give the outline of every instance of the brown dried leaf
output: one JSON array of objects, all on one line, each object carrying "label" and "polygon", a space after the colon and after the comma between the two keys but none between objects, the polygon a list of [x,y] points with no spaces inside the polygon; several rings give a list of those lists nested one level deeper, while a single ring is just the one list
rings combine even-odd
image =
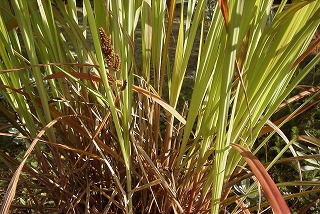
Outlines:
[{"label": "brown dried leaf", "polygon": [[280,192],[274,182],[261,163],[249,150],[237,144],[232,144],[232,147],[238,151],[242,156],[249,166],[251,170],[254,174],[258,180],[264,192],[264,195],[267,200],[268,201],[272,208],[274,213],[281,214],[290,214],[290,210]]},{"label": "brown dried leaf", "polygon": [[227,0],[218,0],[218,4],[221,9],[222,14],[224,18],[225,22],[226,30],[228,27],[228,21],[229,23],[228,19],[229,21],[228,7]]}]

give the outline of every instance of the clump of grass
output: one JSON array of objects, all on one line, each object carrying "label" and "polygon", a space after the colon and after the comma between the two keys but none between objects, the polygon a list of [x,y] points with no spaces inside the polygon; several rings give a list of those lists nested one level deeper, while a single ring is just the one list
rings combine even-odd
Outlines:
[{"label": "clump of grass", "polygon": [[[293,156],[292,162],[299,168],[299,157],[292,145],[297,141],[305,141],[319,147],[318,139],[306,136],[297,136],[290,141],[279,128],[290,119],[303,111],[301,106],[293,113],[278,121],[270,122],[271,118],[294,88],[320,60],[318,54],[297,74],[296,67],[319,41],[308,47],[312,36],[320,22],[320,4],[315,1],[297,1],[284,9],[285,0],[279,7],[272,22],[267,24],[273,1],[220,1],[213,12],[208,31],[204,31],[206,0],[191,0],[180,6],[180,16],[174,58],[169,58],[168,54],[174,15],[178,9],[174,0],[167,5],[164,1],[94,1],[84,0],[80,12],[76,7],[76,1],[43,1],[1,0],[0,23],[1,89],[9,108],[0,108],[9,121],[19,130],[30,145],[20,161],[16,160],[4,153],[0,153],[1,159],[13,173],[2,201],[1,212],[28,210],[43,213],[51,212],[64,213],[108,212],[138,213],[217,213],[222,210],[233,212],[259,211],[268,205],[277,213],[290,213],[284,199],[310,193],[310,191],[290,195],[283,198],[279,190],[267,172],[281,157],[289,149]],[[190,103],[180,110],[177,106],[181,97],[181,91],[196,36],[200,30],[199,53]],[[259,151],[275,132],[287,143],[270,164],[263,166],[253,154]],[[301,176],[299,181],[276,184],[283,185],[317,186],[309,181],[302,181]],[[133,47],[141,47],[141,63],[137,61],[136,51]],[[136,40],[137,25],[141,28],[141,40]],[[258,199],[256,204],[248,204],[252,195]],[[270,133],[262,142],[256,140],[266,133]],[[167,82],[168,98],[163,98]],[[245,183],[246,187],[240,193],[238,187]],[[262,188],[263,195],[259,192],[258,181]],[[309,93],[316,97],[318,91],[313,91]],[[35,160],[35,165],[28,160]]]}]

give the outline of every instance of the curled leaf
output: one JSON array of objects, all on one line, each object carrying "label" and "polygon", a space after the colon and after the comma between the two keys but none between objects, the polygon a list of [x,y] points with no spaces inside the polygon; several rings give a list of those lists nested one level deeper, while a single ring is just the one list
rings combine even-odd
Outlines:
[{"label": "curled leaf", "polygon": [[249,150],[237,144],[232,144],[232,147],[238,151],[242,156],[249,166],[251,170],[254,174],[258,180],[264,192],[265,197],[271,206],[273,210],[274,213],[281,214],[287,214],[291,213],[285,201],[273,180],[271,178],[262,164]]}]

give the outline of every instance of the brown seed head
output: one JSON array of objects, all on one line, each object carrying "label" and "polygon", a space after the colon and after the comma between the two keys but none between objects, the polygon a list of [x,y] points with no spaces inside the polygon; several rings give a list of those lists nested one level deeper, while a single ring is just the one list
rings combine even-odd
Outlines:
[{"label": "brown seed head", "polygon": [[121,60],[118,54],[115,54],[114,51],[112,44],[111,38],[107,35],[103,29],[104,28],[99,28],[100,37],[101,43],[101,47],[104,58],[105,61],[108,66],[109,67],[113,68],[115,71],[119,71],[120,70]]}]

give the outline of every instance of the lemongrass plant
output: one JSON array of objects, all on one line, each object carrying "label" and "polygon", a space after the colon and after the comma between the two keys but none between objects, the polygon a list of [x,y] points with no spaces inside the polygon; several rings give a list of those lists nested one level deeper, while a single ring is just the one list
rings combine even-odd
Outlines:
[{"label": "lemongrass plant", "polygon": [[[288,148],[296,156],[292,144],[299,139],[319,146],[319,142],[312,138],[301,137],[289,140],[270,119],[293,89],[320,60],[320,55],[316,55],[298,74],[297,66],[311,50],[309,46],[313,35],[320,23],[320,2],[315,0],[295,1],[288,6],[283,0],[271,22],[268,18],[274,1],[260,0],[253,1],[219,0],[209,24],[205,19],[204,13],[206,6],[206,0],[190,0],[177,6],[176,1],[152,0],[83,0],[83,7],[76,7],[76,1],[25,0],[0,0],[0,47],[1,91],[5,100],[0,107],[3,114],[22,134],[29,146],[20,162],[2,152],[1,157],[12,177],[2,201],[1,212],[28,210],[43,213],[87,213],[91,212],[106,213],[218,213],[222,210],[234,213],[241,211],[248,213],[250,209],[257,211],[269,206],[277,213],[290,213],[289,209],[278,189],[266,171],[276,163]],[[280,134],[287,144],[273,162],[264,167],[250,151],[263,146],[269,138],[257,145],[257,140],[268,127],[272,127],[270,136],[275,133]],[[182,87],[190,63],[197,63],[190,103],[180,112],[179,100],[183,94]],[[241,194],[234,188],[248,178],[252,178],[247,191]],[[257,204],[248,204],[247,196],[251,194],[256,194],[263,200]],[[199,47],[198,62],[189,61],[195,45]],[[311,186],[310,182],[301,180],[298,185]],[[173,22],[176,13],[180,14],[178,23]],[[174,26],[179,29],[177,35],[171,33]],[[258,183],[262,186],[263,195],[260,194]],[[35,160],[37,165],[30,164],[29,159]],[[304,192],[291,196],[298,197]]]}]

